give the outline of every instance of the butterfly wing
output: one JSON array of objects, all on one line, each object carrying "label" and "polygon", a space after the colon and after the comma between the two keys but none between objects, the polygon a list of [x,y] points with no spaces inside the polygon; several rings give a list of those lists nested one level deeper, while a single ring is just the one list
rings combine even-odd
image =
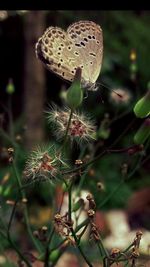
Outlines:
[{"label": "butterfly wing", "polygon": [[36,45],[36,53],[37,57],[41,60],[48,69],[57,74],[62,78],[69,81],[73,80],[77,67],[81,67],[82,71],[82,84],[86,86],[94,84],[100,72],[102,59],[103,49],[102,31],[100,26],[90,21],[80,21],[73,24],[68,28],[67,32],[58,27],[49,27],[38,41]]},{"label": "butterfly wing", "polygon": [[68,39],[66,32],[61,29],[62,28],[54,27],[49,27],[38,41],[36,45],[36,54],[38,58],[42,61],[47,68],[49,70],[57,74],[62,78],[66,80],[71,81],[73,80],[75,74],[76,64],[76,56],[73,56],[72,52],[72,48],[73,46],[72,41]]},{"label": "butterfly wing", "polygon": [[103,53],[103,38],[102,31],[101,27],[97,24],[91,21],[81,21],[77,22],[73,23],[75,24],[70,25],[67,31],[68,35],[78,50],[78,53],[81,54],[82,62],[81,62],[83,66],[82,74],[85,81],[89,81],[89,83],[94,84],[96,81],[99,75],[101,69]]}]

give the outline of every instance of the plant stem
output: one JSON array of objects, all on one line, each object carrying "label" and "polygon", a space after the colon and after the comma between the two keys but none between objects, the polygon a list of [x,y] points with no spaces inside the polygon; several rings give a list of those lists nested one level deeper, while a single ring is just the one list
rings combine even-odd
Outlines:
[{"label": "plant stem", "polygon": [[13,121],[12,106],[12,97],[13,96],[9,95],[8,102],[8,109],[9,123],[9,133],[12,140],[14,140],[14,132]]},{"label": "plant stem", "polygon": [[72,188],[73,184],[71,183],[70,183],[68,191],[68,218],[71,223],[72,220]]},{"label": "plant stem", "polygon": [[8,225],[7,234],[7,238],[9,242],[14,249],[22,260],[26,263],[28,267],[32,267],[32,266],[28,261],[27,259],[21,252],[11,238],[10,231],[13,219],[17,204],[19,200],[16,200],[12,210]]},{"label": "plant stem", "polygon": [[[37,241],[34,237],[32,233],[31,227],[30,226],[28,212],[27,207],[25,204],[24,211],[24,215],[25,221],[27,228],[28,233],[33,243],[36,248],[41,254],[41,251],[42,253],[41,248],[37,242]],[[22,185],[21,180],[19,175],[14,161],[13,160],[12,167],[15,174],[16,179],[18,184],[19,190],[22,198],[25,198],[25,193],[22,189]]]},{"label": "plant stem", "polygon": [[73,236],[76,243],[76,245],[78,249],[85,261],[89,267],[93,267],[93,266],[89,261],[83,251],[80,244],[75,232],[73,229],[74,228],[71,228],[72,236]]},{"label": "plant stem", "polygon": [[67,139],[68,135],[69,129],[70,126],[73,113],[73,109],[71,109],[70,112],[70,114],[67,126],[65,134],[63,143],[60,149],[61,152],[63,152]]},{"label": "plant stem", "polygon": [[[92,265],[87,258],[82,249],[80,245],[80,241],[77,237],[75,232],[72,227],[70,228],[73,238],[74,236],[74,239],[76,243],[76,245],[82,256],[88,265],[89,267],[93,267]],[[72,215],[71,217],[72,209],[72,188],[73,184],[71,183],[68,190],[68,212],[69,220],[71,223]]]},{"label": "plant stem", "polygon": [[56,228],[52,227],[48,240],[46,246],[45,254],[44,267],[49,267],[49,255],[50,257],[49,252],[49,246],[55,231],[55,229]]},{"label": "plant stem", "polygon": [[1,128],[0,129],[0,135],[6,139],[6,140],[10,142],[13,147],[17,148],[18,146],[18,144],[10,138],[8,134]]},{"label": "plant stem", "polygon": [[85,168],[90,165],[94,163],[98,160],[104,155],[108,153],[110,149],[112,149],[119,141],[124,134],[126,134],[126,133],[131,127],[135,122],[135,120],[134,118],[131,122],[119,136],[109,147],[104,149],[100,154],[88,162],[83,165],[73,169],[74,170],[70,170],[63,173],[63,175],[64,175],[76,172],[84,168]]}]

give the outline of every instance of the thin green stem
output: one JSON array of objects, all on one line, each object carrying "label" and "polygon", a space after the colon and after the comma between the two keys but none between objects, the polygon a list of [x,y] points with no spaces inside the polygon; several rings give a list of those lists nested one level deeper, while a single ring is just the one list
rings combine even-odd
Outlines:
[{"label": "thin green stem", "polygon": [[76,227],[75,232],[76,233],[83,227],[89,223],[89,218],[86,219]]},{"label": "thin green stem", "polygon": [[10,137],[1,127],[0,129],[0,135],[4,138],[9,142],[10,142],[13,147],[17,148],[18,146],[18,144],[10,138]]},{"label": "thin green stem", "polygon": [[3,238],[7,239],[7,235],[6,237],[5,233],[3,233],[3,232],[0,228],[0,234]]},{"label": "thin green stem", "polygon": [[10,234],[10,231],[12,223],[16,208],[17,204],[19,200],[16,200],[12,210],[8,225],[7,234],[7,238],[9,242],[14,249],[22,260],[26,263],[28,267],[32,267],[32,266],[28,261],[27,259],[21,252],[13,241]]},{"label": "thin green stem", "polygon": [[89,267],[93,267],[93,266],[88,259],[84,253],[82,249],[79,241],[74,230],[72,229],[74,228],[71,228],[72,236],[73,236],[76,243],[76,245],[78,249],[85,261]]},{"label": "thin green stem", "polygon": [[129,180],[139,167],[139,164],[141,160],[141,155],[139,160],[138,158],[138,160],[134,168],[133,169],[127,176],[123,177],[123,178],[120,182],[111,192],[104,200],[104,201],[101,202],[100,205],[97,206],[98,208],[99,209],[103,207],[111,198],[120,188],[122,185],[123,184],[124,184],[126,180]]},{"label": "thin green stem", "polygon": [[70,183],[68,191],[68,218],[71,223],[72,217],[72,188],[73,184],[71,183]]},{"label": "thin green stem", "polygon": [[[114,188],[113,192],[112,192],[108,195],[107,199],[105,198],[103,202],[97,207],[100,208],[110,199],[111,199],[112,195],[116,192],[117,192],[118,189],[120,189],[120,187],[122,184],[123,183],[126,181],[122,180],[121,180],[119,184],[118,184],[116,188]],[[141,166],[142,165],[146,163],[146,160],[147,162],[150,158],[150,154],[148,157],[141,162],[141,165],[138,163],[141,161],[139,160],[136,165],[136,166],[132,171],[126,178],[126,180],[130,179],[135,172],[136,171],[141,167]],[[75,232],[78,232],[81,228],[87,224],[89,219],[88,218],[86,219],[76,227]]]},{"label": "thin green stem", "polygon": [[61,152],[63,152],[65,145],[66,144],[68,135],[69,129],[70,126],[73,113],[73,109],[71,109],[70,112],[70,114],[67,126],[64,138],[63,143],[60,149]]},{"label": "thin green stem", "polygon": [[50,257],[49,253],[49,249],[50,251],[49,246],[55,231],[55,229],[56,228],[52,227],[48,240],[46,246],[45,254],[44,267],[49,267],[49,255]]},{"label": "thin green stem", "polygon": [[[87,258],[82,249],[80,245],[80,239],[78,239],[75,232],[72,227],[70,228],[73,238],[74,236],[75,243],[76,241],[76,245],[82,256],[88,265],[89,267],[93,267],[92,265]],[[68,191],[68,215],[70,223],[72,219],[72,218],[71,214],[72,216],[72,188],[73,184],[72,182],[69,186]]]},{"label": "thin green stem", "polygon": [[103,244],[101,237],[100,238],[99,243],[102,249],[104,256],[108,257],[109,254],[108,253]]},{"label": "thin green stem", "polygon": [[84,168],[85,168],[90,165],[94,163],[98,160],[103,156],[109,152],[109,150],[113,148],[119,141],[124,134],[126,134],[126,133],[131,127],[134,124],[135,120],[136,119],[132,120],[130,124],[125,129],[113,143],[114,144],[112,144],[107,148],[104,149],[101,153],[91,160],[83,165],[73,169],[74,170],[70,170],[63,173],[63,175],[70,174],[78,171],[83,169]]},{"label": "thin green stem", "polygon": [[[55,232],[55,231],[54,227],[53,227],[50,233],[46,246],[45,254],[45,258],[44,262],[46,263],[44,263],[45,265],[43,266],[47,267],[45,266],[49,266],[49,259],[50,253],[60,247],[61,245],[62,244],[66,241],[64,240],[63,240],[57,245],[58,246],[50,250],[49,246],[53,236]],[[65,191],[63,194],[62,200],[60,206],[58,210],[58,213],[60,213],[63,202]],[[68,187],[68,186],[65,180],[64,181],[65,183],[67,187]]]},{"label": "thin green stem", "polygon": [[[30,226],[28,212],[27,206],[25,206],[24,209],[24,215],[25,221],[27,228],[28,233],[33,243],[36,248],[40,253],[42,252],[41,248],[37,242],[37,241],[34,237]],[[18,185],[19,190],[22,198],[25,198],[25,193],[22,189],[22,185],[21,180],[16,167],[15,162],[16,161],[13,161],[12,166],[13,170],[15,174],[15,175]]]},{"label": "thin green stem", "polygon": [[12,140],[14,140],[14,132],[13,121],[12,106],[12,97],[13,96],[9,95],[8,102],[8,109],[9,123],[9,133]]}]

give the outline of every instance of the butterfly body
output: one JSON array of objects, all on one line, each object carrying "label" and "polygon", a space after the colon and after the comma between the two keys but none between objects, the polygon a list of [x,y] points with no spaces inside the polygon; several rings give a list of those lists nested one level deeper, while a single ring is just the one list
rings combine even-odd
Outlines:
[{"label": "butterfly body", "polygon": [[41,60],[48,69],[58,75],[62,78],[68,81],[73,81],[76,70],[79,66],[82,70],[82,74],[81,81],[82,87],[91,90],[97,90],[96,81],[99,75],[101,68],[103,52],[103,40],[102,31],[99,25],[91,21],[79,21],[69,26],[66,32],[58,27],[49,27],[38,41],[36,45],[36,53],[37,57]]}]

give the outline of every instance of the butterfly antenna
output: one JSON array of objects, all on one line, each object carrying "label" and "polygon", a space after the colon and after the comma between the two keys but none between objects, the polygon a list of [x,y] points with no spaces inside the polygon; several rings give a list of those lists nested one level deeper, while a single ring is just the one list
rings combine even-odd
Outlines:
[{"label": "butterfly antenna", "polygon": [[121,98],[122,98],[122,95],[118,93],[114,90],[106,85],[102,83],[100,83],[98,82],[97,84],[102,86],[109,90],[110,91],[115,93],[115,94]]}]

